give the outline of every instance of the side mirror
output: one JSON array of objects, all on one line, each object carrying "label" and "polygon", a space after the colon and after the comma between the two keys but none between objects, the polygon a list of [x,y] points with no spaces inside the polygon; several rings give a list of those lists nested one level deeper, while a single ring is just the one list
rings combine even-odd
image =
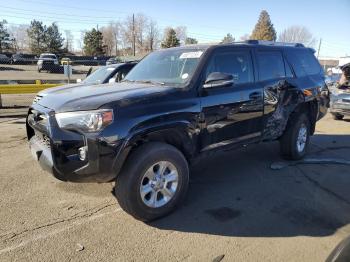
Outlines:
[{"label": "side mirror", "polygon": [[116,78],[110,78],[109,81],[109,83],[115,83],[116,82]]},{"label": "side mirror", "polygon": [[78,79],[77,78],[76,83],[81,83],[82,81],[82,79]]},{"label": "side mirror", "polygon": [[219,72],[212,72],[214,73],[210,73],[207,78],[203,87],[204,88],[220,87],[229,86],[234,84],[234,79],[232,75],[230,74],[223,73]]}]

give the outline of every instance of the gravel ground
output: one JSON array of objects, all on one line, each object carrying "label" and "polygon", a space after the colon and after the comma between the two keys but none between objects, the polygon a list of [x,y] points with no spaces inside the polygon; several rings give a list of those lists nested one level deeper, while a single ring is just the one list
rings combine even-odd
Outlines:
[{"label": "gravel ground", "polygon": [[[278,154],[278,142],[250,146],[236,151],[224,152],[201,161],[193,168],[188,196],[183,206],[166,218],[147,224],[137,221],[122,211],[112,194],[113,183],[101,184],[77,184],[61,182],[41,170],[30,155],[25,136],[25,120],[21,118],[10,118],[2,117],[0,127],[0,180],[0,210],[0,261],[214,261],[299,261],[323,261],[337,244],[350,233],[350,177],[349,166],[332,164],[307,164],[287,165],[278,171],[270,168],[272,163],[282,161]],[[312,146],[308,157],[341,159],[350,160],[350,120],[334,121],[329,115],[318,123],[316,135],[312,139]]]}]

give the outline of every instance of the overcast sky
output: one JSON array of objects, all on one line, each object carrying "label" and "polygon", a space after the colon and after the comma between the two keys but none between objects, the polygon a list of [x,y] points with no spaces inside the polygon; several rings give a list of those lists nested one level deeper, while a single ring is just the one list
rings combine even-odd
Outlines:
[{"label": "overcast sky", "polygon": [[278,34],[287,27],[293,25],[302,25],[307,27],[317,39],[316,49],[320,38],[322,38],[322,43],[320,55],[325,56],[341,56],[350,55],[350,36],[349,32],[350,22],[350,0],[320,1],[309,0],[275,1],[260,1],[256,0],[244,1],[220,0],[216,1],[208,0],[195,1],[191,0],[151,0],[143,1],[89,0],[62,0],[58,1],[40,0],[0,0],[0,19],[5,19],[11,24],[29,24],[32,19],[40,20],[47,24],[57,22],[62,32],[67,29],[71,30],[75,38],[80,38],[81,31],[88,30],[97,25],[101,27],[112,21],[122,20],[133,13],[142,13],[155,19],[161,29],[167,26],[177,26],[182,25],[187,27],[188,35],[197,39],[201,42],[213,42],[221,40],[227,33],[231,33],[236,39],[245,34],[250,34],[253,29],[261,10],[267,10]]}]

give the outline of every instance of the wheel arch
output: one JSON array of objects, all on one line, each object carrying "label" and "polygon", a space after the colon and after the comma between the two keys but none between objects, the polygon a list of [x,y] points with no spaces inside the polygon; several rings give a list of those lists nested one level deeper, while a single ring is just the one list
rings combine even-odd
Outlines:
[{"label": "wheel arch", "polygon": [[293,115],[297,114],[306,113],[310,121],[310,134],[313,135],[315,131],[316,122],[318,118],[319,106],[317,99],[315,99],[302,103],[298,104],[294,110],[293,110],[289,116],[288,121],[292,118]]},{"label": "wheel arch", "polygon": [[184,156],[189,163],[193,157],[198,153],[195,146],[196,140],[196,132],[190,127],[190,123],[185,121],[179,121],[181,122],[163,123],[162,125],[156,126],[151,127],[134,132],[127,137],[122,148],[121,152],[116,160],[114,164],[114,168],[118,175],[123,167],[125,162],[130,154],[143,144],[151,142],[159,142],[168,144],[173,146],[179,150]]}]

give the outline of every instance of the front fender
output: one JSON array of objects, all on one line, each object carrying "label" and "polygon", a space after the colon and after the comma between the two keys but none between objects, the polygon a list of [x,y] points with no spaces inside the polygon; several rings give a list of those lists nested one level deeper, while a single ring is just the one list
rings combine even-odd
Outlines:
[{"label": "front fender", "polygon": [[181,151],[188,160],[192,159],[197,153],[197,147],[199,129],[195,127],[192,122],[187,121],[183,120],[181,121],[172,121],[160,123],[157,125],[147,126],[143,126],[143,128],[134,128],[132,132],[130,132],[123,142],[120,152],[115,160],[113,165],[116,173],[119,174],[127,158],[131,152],[141,144],[154,141],[167,143],[174,146]]}]

